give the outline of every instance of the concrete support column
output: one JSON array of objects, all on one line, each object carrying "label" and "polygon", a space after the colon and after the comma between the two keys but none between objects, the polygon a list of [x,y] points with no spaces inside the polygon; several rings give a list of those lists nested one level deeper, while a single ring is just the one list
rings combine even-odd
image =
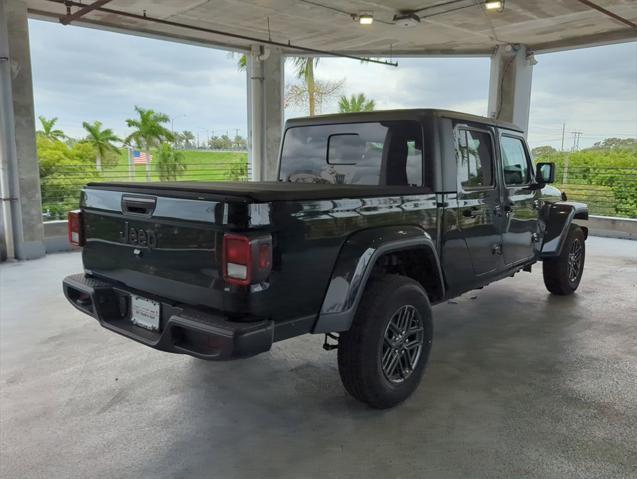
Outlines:
[{"label": "concrete support column", "polygon": [[2,189],[3,234],[9,255],[19,259],[31,259],[43,256],[45,252],[39,172],[35,135],[35,125],[28,28],[27,6],[20,0],[0,0],[0,170]]},{"label": "concrete support column", "polygon": [[252,179],[257,181],[270,180],[276,180],[278,167],[278,152],[280,145],[283,123],[284,67],[284,59],[279,50],[272,48],[260,46],[254,46],[248,56],[248,116],[249,130],[248,134],[250,158],[252,169]]},{"label": "concrete support column", "polygon": [[531,87],[533,65],[537,63],[533,55],[528,55],[526,45],[500,45],[491,58],[491,62],[488,109],[490,117],[513,123],[527,131],[529,119]]}]

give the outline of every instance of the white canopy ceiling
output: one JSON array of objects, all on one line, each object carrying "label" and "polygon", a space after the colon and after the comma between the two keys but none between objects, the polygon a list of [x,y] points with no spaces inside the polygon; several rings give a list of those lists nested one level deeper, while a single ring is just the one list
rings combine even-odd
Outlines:
[{"label": "white canopy ceiling", "polygon": [[[205,30],[212,30],[317,49],[353,54],[378,56],[397,55],[481,55],[491,53],[497,44],[519,43],[528,45],[531,51],[547,51],[637,39],[637,0],[505,0],[503,12],[487,11],[482,0],[185,0],[111,0],[99,9],[88,12],[74,23],[155,36],[169,37],[183,41],[207,44],[233,49],[244,49],[254,41],[212,33]],[[56,18],[67,14],[63,0],[26,0],[31,16]],[[394,16],[414,11],[420,20],[410,27],[402,26],[394,21]],[[370,12],[374,17],[373,25],[361,25],[351,17]],[[91,5],[95,0],[83,0],[83,5]],[[200,30],[178,26],[174,23],[191,26]],[[72,6],[71,13],[77,12],[80,7]],[[168,23],[160,23],[142,17],[148,17]],[[112,10],[137,16],[125,16]]]}]

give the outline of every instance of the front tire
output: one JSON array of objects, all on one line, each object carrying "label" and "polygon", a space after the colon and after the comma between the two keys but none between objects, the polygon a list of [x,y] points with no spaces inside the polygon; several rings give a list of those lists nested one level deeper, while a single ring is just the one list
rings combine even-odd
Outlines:
[{"label": "front tire", "polygon": [[338,352],[339,371],[344,387],[355,398],[375,408],[383,409],[395,406],[409,397],[419,384],[430,353],[433,331],[431,307],[425,291],[419,283],[407,277],[396,275],[388,275],[371,281],[364,292],[353,322],[349,330],[340,334]]},{"label": "front tire", "polygon": [[552,258],[548,258],[543,261],[543,274],[545,286],[552,294],[559,295],[569,295],[575,292],[580,283],[584,268],[585,258],[585,237],[584,233],[580,227],[576,225],[571,225],[565,243],[559,256]]}]

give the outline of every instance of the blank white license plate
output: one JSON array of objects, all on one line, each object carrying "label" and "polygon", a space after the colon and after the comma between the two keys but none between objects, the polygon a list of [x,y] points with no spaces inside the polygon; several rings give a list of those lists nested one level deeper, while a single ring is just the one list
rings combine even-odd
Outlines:
[{"label": "blank white license plate", "polygon": [[160,318],[160,303],[135,295],[131,295],[131,321],[135,324],[146,329],[153,330],[159,330]]}]

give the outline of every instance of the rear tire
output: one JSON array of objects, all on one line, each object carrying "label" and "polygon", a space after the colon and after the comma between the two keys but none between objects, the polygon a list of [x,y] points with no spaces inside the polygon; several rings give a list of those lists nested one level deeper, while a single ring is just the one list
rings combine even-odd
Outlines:
[{"label": "rear tire", "polygon": [[556,295],[569,295],[575,292],[580,283],[584,268],[585,258],[585,236],[581,228],[576,225],[571,225],[565,243],[559,256],[552,258],[548,258],[543,261],[543,275],[545,285],[549,292]]},{"label": "rear tire", "polygon": [[344,387],[353,397],[375,408],[383,409],[395,406],[409,397],[419,384],[430,353],[433,331],[431,308],[427,295],[419,283],[407,277],[396,275],[388,275],[371,281],[364,292],[353,322],[349,330],[340,334],[338,352],[339,371]]}]

